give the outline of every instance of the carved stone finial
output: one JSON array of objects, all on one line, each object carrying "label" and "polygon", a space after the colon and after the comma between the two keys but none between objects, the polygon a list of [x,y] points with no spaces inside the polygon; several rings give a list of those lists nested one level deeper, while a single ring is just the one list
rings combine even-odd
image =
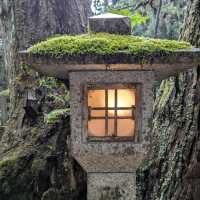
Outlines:
[{"label": "carved stone finial", "polygon": [[95,16],[89,18],[89,29],[90,31],[95,33],[104,32],[114,34],[119,34],[126,35],[131,34],[131,21],[129,17],[124,16],[110,13],[108,13],[104,14]]}]

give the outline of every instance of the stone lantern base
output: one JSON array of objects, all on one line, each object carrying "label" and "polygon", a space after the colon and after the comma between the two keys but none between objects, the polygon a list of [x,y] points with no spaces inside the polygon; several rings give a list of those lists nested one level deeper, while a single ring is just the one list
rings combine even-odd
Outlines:
[{"label": "stone lantern base", "polygon": [[136,173],[88,173],[88,186],[87,199],[90,200],[135,200],[136,198]]}]

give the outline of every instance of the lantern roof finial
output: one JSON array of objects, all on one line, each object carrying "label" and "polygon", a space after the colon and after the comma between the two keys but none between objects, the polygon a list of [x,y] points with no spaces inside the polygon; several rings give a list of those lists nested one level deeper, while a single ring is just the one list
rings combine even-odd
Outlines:
[{"label": "lantern roof finial", "polygon": [[121,15],[110,13],[106,13],[104,14],[98,15],[90,17],[89,20],[89,29],[90,31],[95,33],[104,32],[114,34],[128,35],[131,34],[131,21],[129,17]]}]

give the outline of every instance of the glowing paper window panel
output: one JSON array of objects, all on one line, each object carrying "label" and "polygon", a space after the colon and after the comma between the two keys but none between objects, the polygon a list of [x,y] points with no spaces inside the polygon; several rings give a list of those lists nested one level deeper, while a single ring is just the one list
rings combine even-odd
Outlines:
[{"label": "glowing paper window panel", "polygon": [[105,104],[105,90],[89,90],[88,93],[88,106],[95,107],[103,107],[103,109],[106,105]]},{"label": "glowing paper window panel", "polygon": [[135,106],[135,89],[118,89],[117,92],[117,107],[130,107]]},{"label": "glowing paper window panel", "polygon": [[135,103],[136,97],[136,88],[130,87],[132,88],[118,88],[120,89],[115,88],[97,89],[93,88],[88,90],[88,135],[96,137],[133,137],[135,133],[135,121],[136,101]]},{"label": "glowing paper window panel", "polygon": [[119,137],[123,137],[124,135],[128,137],[131,137],[134,132],[135,126],[135,121],[130,119],[118,119],[117,122],[117,136]]},{"label": "glowing paper window panel", "polygon": [[105,137],[106,134],[105,129],[105,118],[104,120],[102,119],[97,119],[93,120],[89,120],[88,123],[88,128],[89,136],[101,137]]}]

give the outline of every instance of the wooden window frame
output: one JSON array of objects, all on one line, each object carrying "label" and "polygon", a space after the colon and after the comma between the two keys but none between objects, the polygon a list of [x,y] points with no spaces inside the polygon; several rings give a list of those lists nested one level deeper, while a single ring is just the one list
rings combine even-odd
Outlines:
[{"label": "wooden window frame", "polygon": [[[87,121],[87,136],[88,140],[93,141],[131,141],[136,140],[137,137],[138,139],[138,124],[139,126],[138,119],[140,111],[139,100],[140,94],[139,96],[140,90],[140,84],[135,83],[125,84],[113,84],[115,83],[109,84],[102,84],[98,83],[100,84],[88,84],[86,92],[86,96],[87,114],[88,114]],[[117,93],[119,89],[135,89],[135,106],[129,107],[118,107],[117,109]],[[117,136],[117,123],[118,119],[131,119],[135,121],[135,126],[133,136]],[[88,92],[91,90],[105,90],[105,107],[93,107],[95,108],[88,107]],[[88,121],[90,120],[94,120],[96,119],[105,119],[105,136],[90,136],[88,130]],[[108,90],[115,90],[115,107],[108,107]],[[108,132],[108,120],[110,119],[114,119],[114,135],[109,137]],[[91,117],[91,110],[101,110],[105,111],[105,117]],[[132,116],[122,116],[118,116],[116,112],[120,110],[132,110]],[[114,116],[108,116],[108,112],[109,110],[113,110],[114,112]]]}]

